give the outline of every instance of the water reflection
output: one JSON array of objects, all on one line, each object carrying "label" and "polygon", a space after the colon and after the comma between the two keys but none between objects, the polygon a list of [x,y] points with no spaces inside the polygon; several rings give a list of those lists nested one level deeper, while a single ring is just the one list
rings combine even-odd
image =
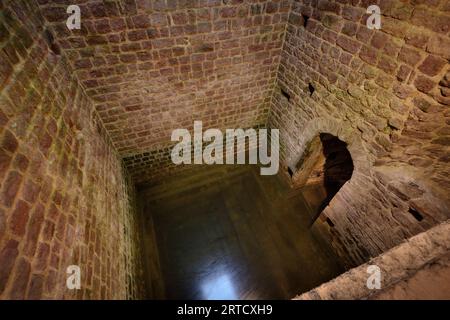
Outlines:
[{"label": "water reflection", "polygon": [[206,282],[201,286],[202,288],[203,298],[207,300],[234,300],[238,299],[234,288],[229,276],[226,274],[220,276]]},{"label": "water reflection", "polygon": [[210,172],[192,176],[186,173],[186,178],[174,177],[174,181],[155,186],[145,194],[148,215],[153,215],[154,226],[148,225],[148,230],[154,229],[161,263],[161,285],[165,290],[164,299],[288,299],[333,278],[342,271],[332,253],[329,243],[316,240],[308,226],[312,213],[299,190],[292,190],[278,176],[260,176],[258,170],[244,166],[238,166],[225,174],[213,165]]}]

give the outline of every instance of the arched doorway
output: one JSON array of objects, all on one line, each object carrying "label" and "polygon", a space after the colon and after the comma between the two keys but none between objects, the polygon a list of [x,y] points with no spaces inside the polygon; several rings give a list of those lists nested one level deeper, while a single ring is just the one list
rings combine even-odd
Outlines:
[{"label": "arched doorway", "polygon": [[302,188],[305,198],[309,205],[312,211],[311,224],[313,224],[343,185],[352,177],[354,167],[351,155],[347,148],[347,144],[334,135],[327,133],[321,133],[314,137],[306,147],[304,154],[297,164],[294,172],[292,176],[292,183],[297,188]]}]

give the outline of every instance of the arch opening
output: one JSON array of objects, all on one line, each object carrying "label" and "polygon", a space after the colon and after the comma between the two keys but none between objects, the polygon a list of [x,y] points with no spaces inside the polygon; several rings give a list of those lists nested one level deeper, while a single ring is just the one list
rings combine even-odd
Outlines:
[{"label": "arch opening", "polygon": [[[317,220],[322,212],[328,205],[345,183],[351,179],[354,169],[353,160],[345,142],[333,135],[328,133],[320,133],[308,144],[302,157],[297,164],[295,168],[295,172],[292,176],[292,183],[295,188],[302,188],[302,192],[311,210],[311,225]],[[332,227],[334,223],[328,218],[324,216],[324,220]]]}]

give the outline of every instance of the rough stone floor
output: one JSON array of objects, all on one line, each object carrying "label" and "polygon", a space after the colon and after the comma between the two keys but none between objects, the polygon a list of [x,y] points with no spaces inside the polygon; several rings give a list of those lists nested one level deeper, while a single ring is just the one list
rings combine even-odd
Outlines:
[{"label": "rough stone floor", "polygon": [[260,176],[257,168],[250,166],[215,166],[192,174],[188,173],[147,188],[143,191],[145,216],[152,215],[167,298],[176,299],[282,299],[291,298],[337,276],[345,270],[334,255],[328,243],[323,240],[317,230],[308,228],[312,213],[299,191],[294,191],[278,176]]}]

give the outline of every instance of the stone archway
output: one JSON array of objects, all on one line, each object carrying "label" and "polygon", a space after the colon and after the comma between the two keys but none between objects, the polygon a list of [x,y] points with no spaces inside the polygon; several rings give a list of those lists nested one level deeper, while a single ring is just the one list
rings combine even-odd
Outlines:
[{"label": "stone archway", "polygon": [[305,197],[313,213],[311,224],[318,218],[320,214],[328,205],[344,184],[351,179],[354,168],[351,156],[347,148],[347,144],[335,136],[327,133],[321,133],[313,139],[309,145],[302,159],[297,166],[298,169],[292,177],[292,184],[297,188],[302,188],[303,195],[310,194]]},{"label": "stone archway", "polygon": [[342,141],[346,143],[354,164],[354,173],[365,172],[367,175],[374,160],[370,159],[361,139],[361,134],[358,130],[353,128],[350,123],[330,118],[320,117],[308,121],[298,139],[293,147],[297,152],[287,159],[287,165],[294,173],[296,170],[296,166],[304,155],[310,142],[321,133],[327,133],[337,137]]},{"label": "stone archway", "polygon": [[327,118],[317,118],[307,123],[300,139],[296,149],[301,151],[287,161],[293,187],[300,188],[310,193],[311,208],[313,212],[311,224],[317,219],[322,211],[330,204],[337,193],[343,188],[347,187],[352,178],[361,174],[370,175],[370,163],[359,133],[352,130],[351,126],[347,123]]}]

